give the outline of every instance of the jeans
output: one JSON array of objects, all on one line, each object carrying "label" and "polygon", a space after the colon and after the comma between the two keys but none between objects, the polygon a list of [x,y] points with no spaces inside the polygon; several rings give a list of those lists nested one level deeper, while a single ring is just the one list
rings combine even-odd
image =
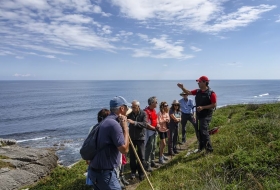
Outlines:
[{"label": "jeans", "polygon": [[[139,175],[143,175],[144,174],[142,170],[138,161],[136,163],[136,156],[130,144],[129,148],[130,156],[130,163],[131,173],[136,173],[136,169],[137,170]],[[144,166],[144,162],[145,158],[144,157],[145,153],[144,140],[132,140],[132,142],[134,146],[137,151],[137,154],[143,166]]]},{"label": "jeans", "polygon": [[[196,129],[195,124],[196,126],[195,121],[193,115],[194,114],[186,114],[182,113],[181,117],[182,131],[182,142],[186,142],[186,127],[187,121],[190,121],[194,128],[195,129]],[[196,135],[198,136],[197,134],[197,130],[194,131],[196,131]]]},{"label": "jeans", "polygon": [[156,139],[157,133],[155,133],[149,137],[145,147],[145,160],[147,163],[151,163],[151,161],[155,160],[155,156],[156,144]]},{"label": "jeans", "polygon": [[92,181],[94,190],[121,190],[121,187],[118,179],[116,170],[106,170],[98,171],[98,172],[91,169],[90,169],[88,173],[91,180]]}]

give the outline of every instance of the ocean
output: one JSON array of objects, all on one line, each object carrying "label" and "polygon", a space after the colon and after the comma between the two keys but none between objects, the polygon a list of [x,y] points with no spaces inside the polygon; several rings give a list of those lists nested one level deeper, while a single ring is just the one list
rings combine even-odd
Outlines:
[{"label": "ocean", "polygon": [[[175,85],[179,82],[183,83],[186,88],[192,90],[197,88],[197,83],[193,80],[180,81],[164,80],[142,80],[140,81],[0,81],[0,138],[7,138],[16,139],[18,144],[25,147],[55,147],[59,149],[57,153],[60,163],[66,166],[71,164],[81,159],[79,150],[91,126],[97,123],[96,115],[99,110],[103,108],[109,108],[109,100],[115,96],[123,96],[130,102],[136,99],[139,101],[143,110],[147,105],[147,101],[149,97],[154,96],[158,97],[158,102],[165,101],[171,104],[173,100],[180,99],[181,90]],[[235,104],[264,103],[276,102],[280,101],[280,80],[211,80],[210,87],[216,92],[218,100],[218,107]]]}]

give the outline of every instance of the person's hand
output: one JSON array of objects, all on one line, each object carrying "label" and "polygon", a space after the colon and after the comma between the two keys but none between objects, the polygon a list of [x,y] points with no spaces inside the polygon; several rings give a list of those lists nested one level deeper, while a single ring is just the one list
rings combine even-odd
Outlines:
[{"label": "person's hand", "polygon": [[128,128],[128,123],[127,125],[128,120],[127,122],[127,117],[123,115],[119,115],[118,117],[120,124],[123,129],[123,130],[127,130]]},{"label": "person's hand", "polygon": [[201,106],[199,106],[195,109],[199,112],[203,110],[203,107]]},{"label": "person's hand", "polygon": [[164,120],[168,123],[170,122],[169,119]]},{"label": "person's hand", "polygon": [[135,121],[131,120],[132,119],[127,119],[128,123],[133,124],[135,124]]},{"label": "person's hand", "polygon": [[178,83],[177,86],[182,89],[183,88],[183,84],[182,83]]}]

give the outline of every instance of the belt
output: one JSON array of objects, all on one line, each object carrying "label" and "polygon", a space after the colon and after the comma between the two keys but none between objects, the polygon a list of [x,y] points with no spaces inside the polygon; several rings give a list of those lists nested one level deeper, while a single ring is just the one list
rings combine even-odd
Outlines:
[{"label": "belt", "polygon": [[102,173],[108,171],[112,171],[115,169],[96,169],[91,167],[91,170],[98,173]]}]

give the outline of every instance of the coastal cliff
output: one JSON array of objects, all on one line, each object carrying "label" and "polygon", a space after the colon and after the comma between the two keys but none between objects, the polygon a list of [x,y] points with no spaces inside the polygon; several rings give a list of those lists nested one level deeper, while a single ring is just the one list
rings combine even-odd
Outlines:
[{"label": "coastal cliff", "polygon": [[30,185],[36,182],[43,177],[48,175],[57,165],[58,156],[57,158],[54,151],[45,149],[31,148],[27,148],[21,147],[17,145],[15,140],[5,139],[0,139],[0,190],[10,190],[19,189],[27,185]]}]

